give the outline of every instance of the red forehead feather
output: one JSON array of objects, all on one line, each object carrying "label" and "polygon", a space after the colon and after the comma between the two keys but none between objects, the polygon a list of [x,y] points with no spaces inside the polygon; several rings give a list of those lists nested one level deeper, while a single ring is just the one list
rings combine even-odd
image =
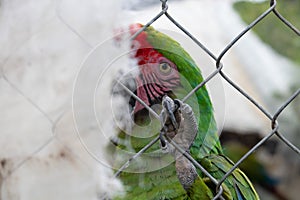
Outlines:
[{"label": "red forehead feather", "polygon": [[[135,56],[138,60],[138,64],[141,65],[151,62],[151,63],[155,63],[161,57],[163,57],[163,55],[161,54],[153,48],[153,46],[148,42],[147,37],[147,33],[144,31],[137,35],[133,41],[132,49],[133,48],[138,48],[136,52]],[[133,35],[139,30],[143,27],[143,26],[144,25],[138,23],[130,25],[130,31],[131,35]],[[134,45],[139,45],[137,46]]]},{"label": "red forehead feather", "polygon": [[[139,48],[148,48],[153,46],[147,41],[147,33],[144,31],[142,32],[134,38],[134,41],[139,43]],[[138,23],[130,25],[130,31],[131,35],[133,35],[142,28],[143,28],[143,25],[142,25]]]}]

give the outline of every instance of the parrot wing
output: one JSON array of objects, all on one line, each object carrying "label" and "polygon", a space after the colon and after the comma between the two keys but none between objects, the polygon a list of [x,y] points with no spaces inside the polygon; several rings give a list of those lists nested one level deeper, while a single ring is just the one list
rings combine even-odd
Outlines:
[{"label": "parrot wing", "polygon": [[[247,177],[240,169],[236,168],[232,173],[232,174],[227,177],[223,184],[227,186],[230,191],[233,198],[233,199],[237,199],[258,200],[259,198],[255,190],[250,181]],[[205,169],[213,176],[218,180],[219,180],[233,167],[234,163],[225,156],[223,155],[216,155],[212,154],[207,156],[202,159],[201,159],[199,163],[204,166]]]}]

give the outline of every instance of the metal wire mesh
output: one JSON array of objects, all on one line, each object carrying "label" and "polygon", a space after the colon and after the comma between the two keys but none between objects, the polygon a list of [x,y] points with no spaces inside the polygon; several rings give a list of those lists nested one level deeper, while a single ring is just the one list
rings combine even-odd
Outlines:
[{"label": "metal wire mesh", "polygon": [[[186,29],[171,16],[168,12],[168,7],[167,0],[161,0],[162,8],[160,12],[156,15],[138,32],[132,37],[134,37],[156,21],[158,19],[162,17],[166,17],[182,31],[187,36],[199,46],[205,52],[213,59],[215,60],[216,69],[208,76],[183,99],[181,100],[185,101],[200,88],[202,87],[218,74],[236,90],[256,107],[269,119],[271,128],[269,133],[240,159],[232,168],[231,170],[227,172],[221,180],[216,180],[196,161],[178,147],[175,142],[170,142],[180,151],[198,168],[207,174],[208,177],[211,178],[212,182],[216,184],[217,194],[214,199],[222,198],[222,189],[221,185],[228,176],[251,154],[270,138],[275,135],[284,143],[295,152],[300,155],[300,150],[279,131],[280,124],[277,120],[281,114],[289,105],[292,102],[299,96],[300,88],[298,88],[294,94],[284,102],[281,105],[274,114],[269,113],[267,109],[261,105],[245,91],[225,74],[222,70],[224,66],[222,63],[222,59],[233,46],[250,30],[258,23],[262,21],[268,15],[274,15],[292,31],[297,35],[300,36],[300,31],[282,16],[276,9],[277,4],[276,0],[270,0],[270,7],[250,24],[241,32],[234,37],[230,43],[225,46],[222,52],[218,55],[213,54],[213,53]],[[51,142],[56,137],[55,133],[55,129],[60,117],[59,117],[54,121],[45,111],[29,98],[11,81],[7,77],[2,66],[1,68],[0,77],[4,79],[11,87],[21,95],[47,119],[52,126],[52,131],[53,135],[42,145],[32,152],[32,156],[37,153]],[[157,137],[137,153],[114,174],[116,178],[132,161],[158,141],[160,137]],[[20,163],[10,170],[10,174],[17,170],[28,158],[18,162]],[[62,22],[63,20],[58,13],[58,15],[58,16]],[[73,32],[77,33],[74,29]],[[85,42],[90,46],[88,42]],[[63,116],[63,112],[60,116]]]},{"label": "metal wire mesh", "polygon": [[[284,135],[279,132],[279,124],[277,120],[280,115],[286,108],[300,93],[300,89],[299,89],[279,107],[273,115],[267,111],[267,109],[261,105],[228,77],[222,70],[224,66],[221,61],[224,56],[242,37],[258,23],[262,21],[267,16],[273,14],[300,37],[300,31],[295,27],[276,10],[277,1],[273,0],[270,1],[270,7],[252,22],[229,43],[225,47],[219,55],[215,55],[199,41],[186,29],[171,16],[168,12],[167,0],[161,0],[162,6],[162,10],[142,28],[131,37],[134,38],[161,17],[165,16],[185,34],[191,39],[212,58],[215,60],[216,70],[214,71],[208,76],[196,87],[185,96],[181,101],[185,101],[199,89],[202,87],[214,77],[218,74],[242,95],[260,110],[270,121],[271,131],[244,155],[240,160],[236,162],[234,166],[219,180],[214,179],[199,163],[177,145],[174,141],[170,141],[173,146],[178,150],[198,168],[210,178],[212,182],[216,184],[217,193],[213,199],[223,199],[222,194],[222,189],[221,185],[225,180],[246,158],[261,146],[270,138],[275,135],[284,143],[295,152],[300,155],[300,150],[287,139]],[[127,161],[115,174],[116,178],[127,167],[129,166],[132,161],[158,141],[160,137],[157,137]],[[137,96],[132,93],[130,93],[136,100],[141,101]],[[145,107],[152,113],[155,112],[149,107]],[[157,114],[153,114],[158,118],[159,118]]]}]

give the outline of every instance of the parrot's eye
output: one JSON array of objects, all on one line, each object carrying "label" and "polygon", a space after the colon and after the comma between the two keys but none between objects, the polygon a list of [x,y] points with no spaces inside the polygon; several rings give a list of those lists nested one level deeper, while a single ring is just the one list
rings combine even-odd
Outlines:
[{"label": "parrot's eye", "polygon": [[159,64],[159,69],[161,73],[162,71],[162,74],[167,75],[171,73],[172,69],[169,63],[165,62],[163,62]]}]

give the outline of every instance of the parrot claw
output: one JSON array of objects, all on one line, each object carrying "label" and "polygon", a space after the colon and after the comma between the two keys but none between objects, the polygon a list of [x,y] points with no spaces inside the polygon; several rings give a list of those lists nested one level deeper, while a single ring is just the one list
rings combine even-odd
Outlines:
[{"label": "parrot claw", "polygon": [[180,109],[182,107],[183,103],[182,101],[178,99],[174,99],[173,102],[174,100],[175,107],[175,111],[174,112],[178,109]]},{"label": "parrot claw", "polygon": [[163,151],[167,151],[168,147],[167,142],[165,138],[165,134],[168,134],[172,128],[168,127],[169,124],[174,127],[173,128],[172,132],[175,132],[178,128],[178,124],[175,117],[174,113],[177,109],[178,107],[172,99],[166,95],[166,96],[163,97],[162,102],[162,106],[163,108],[161,113],[160,118],[162,124],[162,128],[159,135],[160,138],[161,148]]},{"label": "parrot claw", "polygon": [[[163,97],[162,101],[163,111],[164,109],[166,113],[169,118],[174,129],[175,130],[179,129],[178,128],[178,124],[174,115],[174,113],[177,109],[178,108],[177,105],[176,105],[174,100],[169,97],[167,95]],[[179,100],[176,101],[178,103]]]},{"label": "parrot claw", "polygon": [[167,142],[164,137],[165,131],[164,133],[165,129],[164,131],[165,127],[163,127],[163,128],[160,132],[159,136],[160,138],[161,146],[162,150],[166,150],[167,148]]}]

